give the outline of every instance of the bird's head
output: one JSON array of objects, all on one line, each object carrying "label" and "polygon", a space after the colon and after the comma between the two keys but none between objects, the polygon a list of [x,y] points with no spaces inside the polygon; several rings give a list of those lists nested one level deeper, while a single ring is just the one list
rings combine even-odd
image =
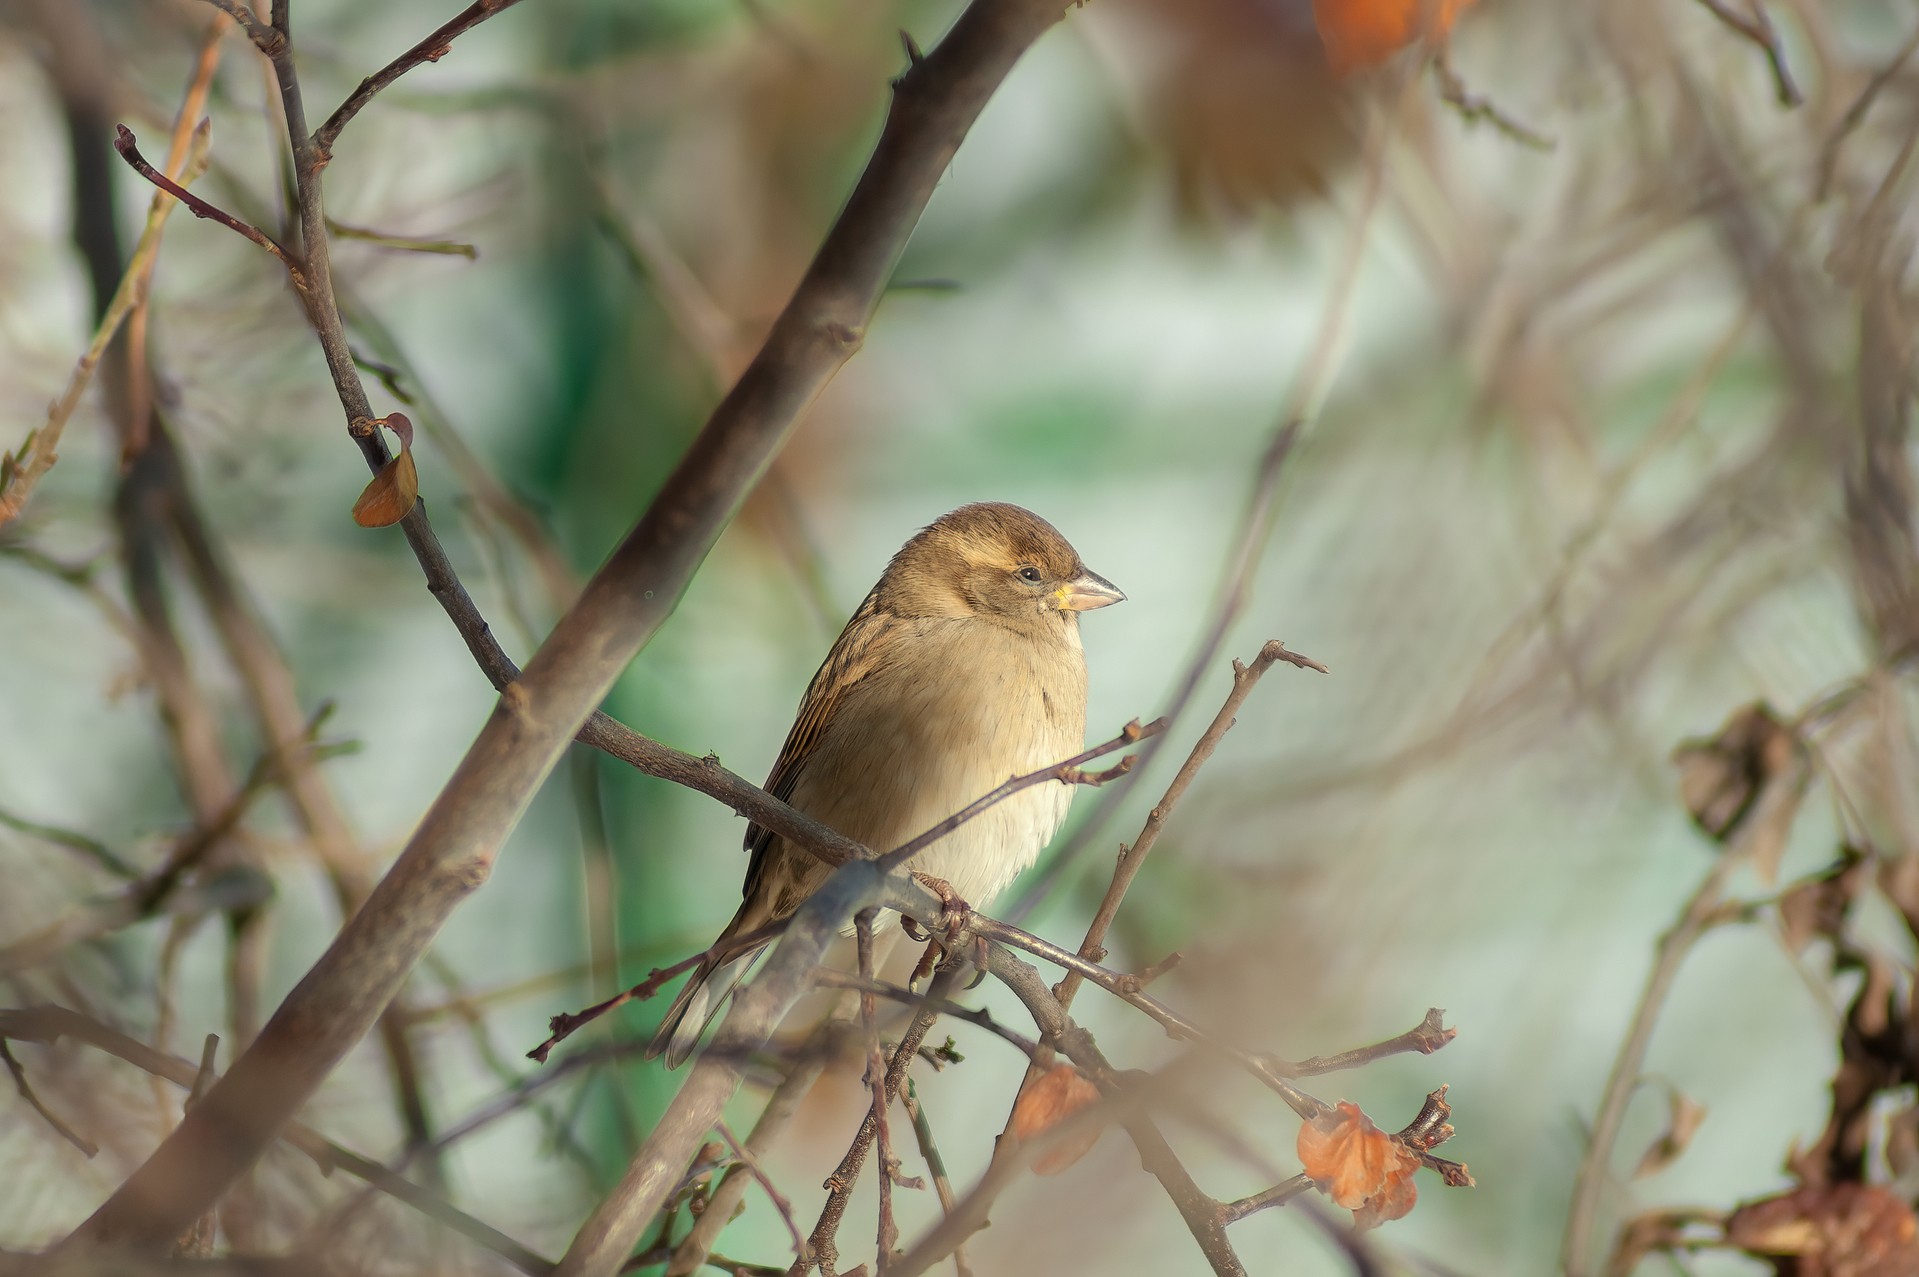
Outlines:
[{"label": "bird's head", "polygon": [[1125,600],[1125,596],[1107,580],[1088,570],[1070,543],[1046,521],[1017,505],[976,502],[942,516],[907,543],[892,560],[879,586],[877,603],[897,615],[979,617],[1024,630],[1044,631],[1075,627],[1078,613]]}]

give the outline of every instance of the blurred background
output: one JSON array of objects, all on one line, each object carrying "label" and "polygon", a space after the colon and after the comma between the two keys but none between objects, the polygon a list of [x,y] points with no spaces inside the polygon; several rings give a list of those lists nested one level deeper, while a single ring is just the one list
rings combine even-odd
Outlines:
[{"label": "blurred background", "polygon": [[[1079,858],[1029,875],[996,910],[1076,946],[1113,863],[1230,685],[1229,661],[1279,637],[1333,671],[1271,673],[1178,813],[1120,916],[1111,962],[1132,969],[1183,952],[1156,992],[1249,1045],[1300,1058],[1395,1035],[1440,1005],[1460,1036],[1438,1056],[1395,1058],[1314,1085],[1397,1128],[1445,1081],[1476,1190],[1422,1178],[1419,1208],[1375,1237],[1414,1272],[1554,1272],[1586,1135],[1656,950],[1719,851],[1691,820],[1670,754],[1759,699],[1790,719],[1836,688],[1854,688],[1780,852],[1782,879],[1818,870],[1843,838],[1894,852],[1919,845],[1905,649],[1915,636],[1909,524],[1915,13],[1889,0],[1771,3],[1794,106],[1762,47],[1688,0],[1477,4],[1452,27],[1451,69],[1544,147],[1446,104],[1419,48],[1332,68],[1308,0],[1098,0],[1043,38],[988,108],[934,198],[860,352],[812,412],[606,708],[645,734],[760,778],[824,649],[899,542],[957,503],[1009,499],[1051,519],[1130,602],[1086,619],[1093,739],[1165,710],[1213,621],[1242,545],[1251,547],[1245,598],[1166,748],[1120,797],[1078,796]],[[904,30],[930,47],[959,10],[920,0],[533,0],[497,17],[382,95],[347,130],[325,175],[342,303],[378,409],[414,418],[421,490],[458,569],[508,650],[522,660],[648,499],[791,290],[878,136]],[[214,547],[290,668],[300,717],[321,709],[328,821],[266,787],[205,867],[144,921],[0,965],[7,1003],[65,1002],[190,1059],[207,1033],[245,1037],[327,944],[349,892],[394,856],[494,703],[397,532],[356,528],[347,513],[364,481],[317,347],[276,264],[231,232],[176,212],[151,285],[148,385]],[[555,1055],[602,1053],[517,1103],[546,1023],[706,944],[737,903],[742,823],[715,803],[576,748],[411,984],[397,1026],[424,1078],[411,1114],[394,1097],[392,1044],[371,1040],[326,1084],[307,1121],[365,1156],[400,1165],[411,1140],[460,1135],[407,1169],[540,1253],[557,1255],[681,1079],[607,1045],[645,1041],[660,1003],[625,1009]],[[0,942],[12,945],[156,864],[261,755],[250,669],[177,536],[144,542],[113,392],[92,391],[26,514],[0,530]],[[87,346],[98,286],[74,243],[76,172],[100,174],[78,211],[134,242],[150,190],[110,155],[111,123],[128,123],[156,163],[214,12],[189,0],[14,0],[0,18],[0,447],[18,448]],[[1819,1137],[1851,990],[1759,909],[1705,937],[1677,974],[1602,1191],[1594,1269],[1617,1222],[1653,1205],[1729,1206],[1788,1187],[1787,1148]],[[40,1097],[103,1147],[88,1161],[11,1096],[0,1103],[0,1246],[33,1249],[70,1231],[177,1120],[180,1093],[83,1047],[15,1047]],[[1122,1136],[1057,1178],[1023,1180],[968,1249],[978,1273],[1201,1271],[1189,1236]],[[257,1177],[252,1237],[268,1249],[326,1230],[392,1262],[494,1270],[497,1260],[282,1149]],[[195,190],[268,228],[287,217],[280,127],[265,65],[231,34],[211,89],[211,166]],[[295,38],[314,120],[456,7],[298,0]],[[1203,1097],[1258,1159],[1174,1118],[1167,1129],[1209,1193],[1230,1200],[1292,1173],[1296,1118],[1250,1080],[1217,1077]],[[916,1083],[961,1188],[983,1170],[1024,1062],[1002,1043],[955,1026],[964,1061]],[[862,1104],[852,1076],[822,1084],[770,1171],[809,1225]],[[1234,1227],[1253,1272],[1342,1273],[1349,1262],[1295,1209]],[[1122,1067],[1150,1068],[1176,1051],[1148,1022],[1087,992],[1076,1008]],[[756,1191],[720,1250],[776,1266],[792,1253],[778,1215]],[[1679,1093],[1707,1110],[1672,1164],[1629,1179]],[[1290,418],[1307,421],[1267,513],[1247,514],[1269,441]],[[1757,1260],[1709,1253],[1682,1261],[1700,1275],[1765,1272]],[[847,1263],[871,1256],[866,1197],[845,1228]],[[907,1237],[938,1215],[930,1193],[904,1194]],[[1778,888],[1741,867],[1730,889],[1762,905]],[[1016,1024],[1019,1006],[990,986],[975,995]],[[1883,908],[1887,952],[1912,962]]]}]

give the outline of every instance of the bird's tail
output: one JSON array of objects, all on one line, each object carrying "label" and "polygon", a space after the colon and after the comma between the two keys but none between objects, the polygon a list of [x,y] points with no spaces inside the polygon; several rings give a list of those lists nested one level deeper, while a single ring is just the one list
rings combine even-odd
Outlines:
[{"label": "bird's tail", "polygon": [[710,954],[695,970],[669,1008],[644,1054],[647,1060],[664,1054],[668,1069],[676,1069],[692,1054],[709,1025],[717,1018],[729,995],[740,983],[767,942],[763,940],[744,949],[726,949],[725,940],[741,933],[746,911],[744,906]]}]

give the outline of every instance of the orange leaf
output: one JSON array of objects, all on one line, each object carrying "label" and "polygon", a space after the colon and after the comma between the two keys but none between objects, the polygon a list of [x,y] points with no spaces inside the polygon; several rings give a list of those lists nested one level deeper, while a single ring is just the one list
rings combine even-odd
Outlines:
[{"label": "orange leaf", "polygon": [[418,480],[416,467],[410,450],[403,449],[374,475],[354,505],[352,515],[357,524],[370,528],[386,527],[399,522],[412,509],[418,498]]},{"label": "orange leaf", "polygon": [[1417,39],[1444,37],[1458,15],[1473,0],[1314,0],[1315,21],[1326,49],[1328,63],[1336,74],[1378,64]]},{"label": "orange leaf", "polygon": [[1420,1164],[1417,1154],[1379,1128],[1353,1103],[1341,1101],[1334,1110],[1301,1125],[1296,1148],[1304,1171],[1336,1205],[1355,1211],[1355,1227],[1368,1228],[1408,1213],[1417,1198],[1412,1176]]},{"label": "orange leaf", "polygon": [[[1074,1114],[1097,1102],[1100,1098],[1097,1087],[1070,1064],[1059,1063],[1023,1089],[1016,1102],[1008,1130],[1016,1142],[1023,1143],[1042,1137],[1063,1123]],[[1054,1175],[1070,1167],[1097,1143],[1100,1132],[1095,1126],[1070,1139],[1056,1143],[1033,1163],[1033,1171],[1040,1175]]]}]

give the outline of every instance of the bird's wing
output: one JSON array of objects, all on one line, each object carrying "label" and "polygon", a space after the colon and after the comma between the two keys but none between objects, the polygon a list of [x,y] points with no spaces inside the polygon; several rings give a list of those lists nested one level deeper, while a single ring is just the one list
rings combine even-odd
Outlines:
[{"label": "bird's wing", "polygon": [[[899,631],[912,623],[897,616],[863,607],[846,626],[808,687],[788,736],[765,783],[766,790],[783,801],[789,800],[804,769],[842,707],[850,690],[888,662],[884,654],[895,647]],[[745,848],[754,855],[746,877],[745,892],[750,896],[766,848],[774,836],[772,831],[752,823],[746,833]]]}]

